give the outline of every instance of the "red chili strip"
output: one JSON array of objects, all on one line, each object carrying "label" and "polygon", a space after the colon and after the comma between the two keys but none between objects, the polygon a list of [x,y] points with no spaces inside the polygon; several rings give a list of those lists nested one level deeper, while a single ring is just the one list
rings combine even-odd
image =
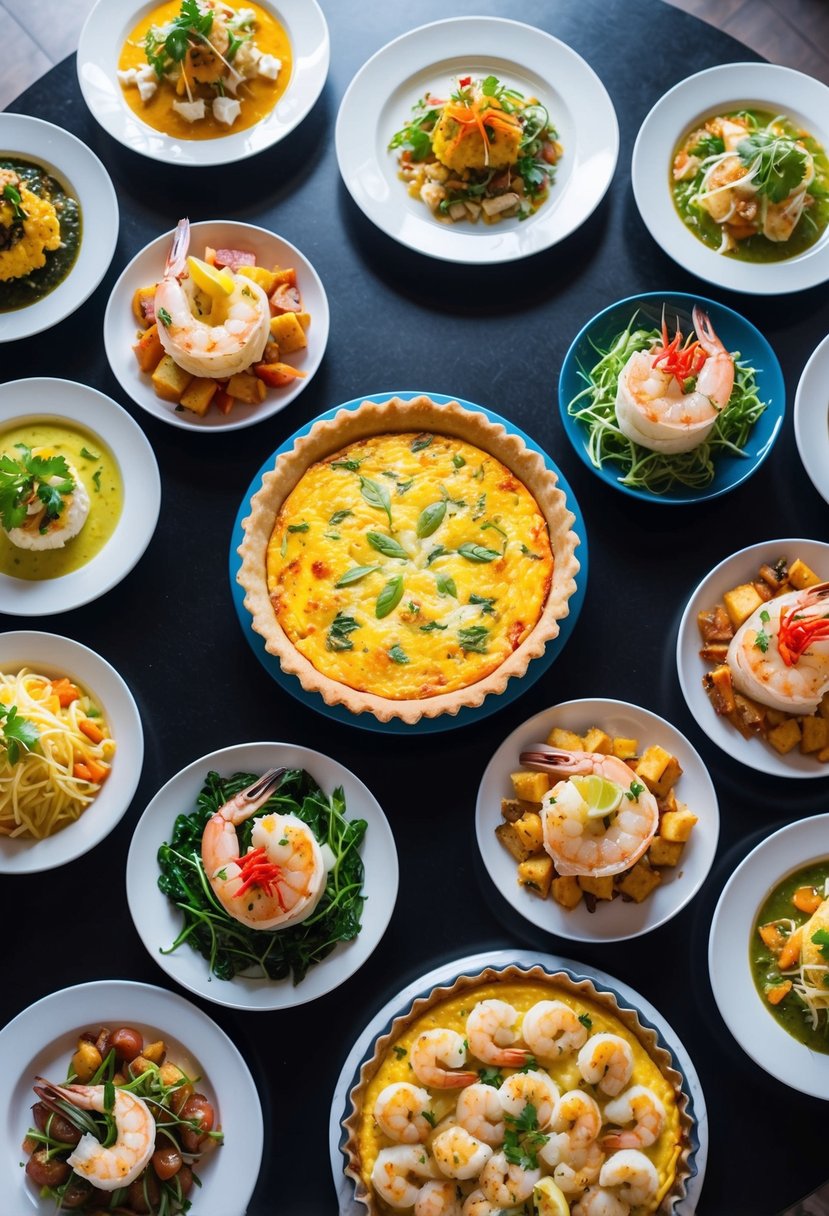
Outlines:
[{"label": "red chili strip", "polygon": [[793,608],[787,613],[781,616],[778,628],[777,644],[779,653],[787,666],[794,666],[812,643],[821,639],[829,638],[829,617],[825,616],[809,618],[798,614],[798,608]]},{"label": "red chili strip", "polygon": [[283,877],[282,869],[275,863],[268,860],[265,848],[261,847],[252,850],[239,859],[240,876],[243,881],[233,896],[237,898],[245,894],[252,886],[259,886],[267,896],[276,895],[282,907],[282,900],[278,885]]}]

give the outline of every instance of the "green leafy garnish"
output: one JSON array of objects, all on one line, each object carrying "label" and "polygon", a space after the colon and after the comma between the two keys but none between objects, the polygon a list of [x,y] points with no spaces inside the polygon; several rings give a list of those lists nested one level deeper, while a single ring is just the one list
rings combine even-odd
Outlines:
[{"label": "green leafy garnish", "polygon": [[20,757],[21,749],[28,752],[36,745],[40,737],[40,733],[34,723],[20,715],[16,705],[7,706],[0,704],[0,730],[2,734],[0,741],[5,746],[8,762],[12,765],[16,765]]},{"label": "green leafy garnish", "polygon": [[344,573],[337,581],[334,585],[337,588],[349,586],[359,581],[366,576],[380,568],[377,564],[369,566],[360,566],[354,567]]},{"label": "green leafy garnish", "polygon": [[641,783],[635,780],[631,784],[629,790],[625,791],[625,796],[629,801],[636,801],[645,790],[645,786]]},{"label": "green leafy garnish", "polygon": [[427,556],[426,562],[427,566],[431,565],[433,561],[449,552],[443,545],[438,545],[431,550]]},{"label": "green leafy garnish", "polygon": [[[18,460],[7,454],[0,457],[0,520],[6,530],[21,526],[27,518],[29,505],[37,498],[44,508],[44,515],[40,525],[40,531],[45,532],[50,521],[58,518],[64,508],[63,496],[71,493],[76,485],[64,456],[43,457],[34,455],[27,445],[21,443],[14,445],[20,453]],[[57,484],[51,484],[57,478]]]},{"label": "green leafy garnish", "polygon": [[352,617],[342,613],[338,613],[330,626],[326,639],[326,648],[330,651],[347,651],[353,649],[353,643],[348,635],[359,627],[359,623]]},{"label": "green leafy garnish", "polygon": [[578,1014],[578,1019],[581,1024],[589,1031],[591,1030],[593,1025],[592,1020],[589,1014],[584,1013],[579,1015]]},{"label": "green leafy garnish", "polygon": [[196,0],[182,0],[181,8],[177,17],[167,26],[150,28],[145,36],[144,47],[147,59],[160,79],[173,63],[180,63],[185,57],[192,40],[198,42],[207,42],[213,21],[213,13],[211,9],[202,9]]},{"label": "green leafy garnish", "polygon": [[103,470],[100,468],[93,473],[92,478],[96,492],[100,492],[100,483]]},{"label": "green leafy garnish", "polygon": [[402,648],[399,644],[395,644],[389,649],[388,654],[389,658],[394,662],[398,664],[407,664],[410,660]]},{"label": "green leafy garnish", "polygon": [[415,437],[415,438],[410,445],[410,450],[414,453],[416,453],[431,445],[435,436],[427,433],[423,433]]},{"label": "green leafy garnish", "polygon": [[473,652],[483,654],[487,654],[487,643],[490,631],[481,625],[474,625],[459,630],[458,636],[461,648],[465,652]]},{"label": "green leafy garnish", "polygon": [[483,614],[494,615],[495,597],[491,597],[481,596],[475,593],[471,593],[469,599],[469,603],[473,605],[479,605]]},{"label": "green leafy garnish", "polygon": [[404,587],[402,574],[392,577],[384,586],[377,598],[375,606],[375,617],[380,620],[390,614],[402,598]]},{"label": "green leafy garnish", "polygon": [[416,533],[419,538],[426,538],[432,535],[444,520],[446,513],[446,500],[439,500],[424,508],[418,519],[416,527]]},{"label": "green leafy garnish", "polygon": [[342,510],[339,510],[333,513],[329,520],[329,526],[336,526],[340,523],[347,517],[352,515],[354,513],[349,509]]},{"label": "green leafy garnish", "polygon": [[372,547],[385,556],[397,559],[408,559],[408,554],[401,544],[393,538],[376,532],[367,532],[366,537],[367,541]]},{"label": "green leafy garnish", "polygon": [[407,1049],[400,1046],[394,1046],[393,1051],[397,1059],[403,1059],[407,1054]]},{"label": "green leafy garnish", "polygon": [[[762,653],[766,653],[770,643],[770,636],[766,633],[765,628],[761,628],[757,633],[754,642],[754,646],[758,648]],[[760,612],[760,618],[764,627],[770,620],[770,614],[765,609]]]},{"label": "green leafy garnish", "polygon": [[163,307],[157,311],[156,316],[159,321],[167,328],[171,327],[172,321],[171,314]]},{"label": "green leafy garnish", "polygon": [[428,623],[420,626],[420,631],[424,632],[445,631],[449,626],[441,624],[434,620],[433,620]]},{"label": "green leafy garnish", "polygon": [[388,146],[389,150],[401,149],[408,152],[412,161],[419,162],[428,158],[432,150],[431,134],[440,115],[440,110],[426,105],[426,99],[420,99],[414,108],[416,116],[393,136]]},{"label": "green leafy garnish", "polygon": [[752,175],[752,185],[761,193],[765,195],[774,203],[780,202],[803,182],[807,153],[790,136],[776,135],[769,130],[759,130],[740,140],[736,147],[737,155]]},{"label": "green leafy garnish", "polygon": [[829,932],[825,929],[818,929],[811,937],[812,943],[818,946],[821,954],[826,961],[829,962]]},{"label": "green leafy garnish", "polygon": [[458,548],[458,553],[467,560],[479,563],[487,563],[497,559],[502,555],[498,552],[475,543],[468,542],[462,545]]},{"label": "green leafy garnish", "polygon": [[452,458],[453,465],[457,470],[465,466],[466,462],[465,458],[459,454],[455,454]]},{"label": "green leafy garnish", "polygon": [[508,1163],[518,1165],[525,1169],[533,1169],[537,1167],[537,1153],[547,1142],[549,1137],[538,1130],[537,1109],[532,1103],[528,1102],[519,1116],[505,1115],[504,1154]]},{"label": "green leafy garnish", "polygon": [[287,530],[290,533],[305,533],[309,531],[309,524],[303,521],[301,524],[289,524]]},{"label": "green leafy garnish", "polygon": [[341,469],[346,471],[355,472],[360,468],[361,460],[348,459],[344,460],[339,460],[330,462],[330,467],[336,469]]},{"label": "green leafy garnish", "polygon": [[9,183],[4,186],[3,191],[3,197],[11,204],[13,213],[13,219],[16,221],[22,221],[28,218],[28,213],[23,209],[21,195],[15,186]]},{"label": "green leafy garnish", "polygon": [[454,598],[458,597],[457,588],[454,579],[447,575],[436,572],[435,576],[437,589],[439,596],[450,596]]},{"label": "green leafy garnish", "polygon": [[80,450],[80,456],[86,459],[94,462],[100,459],[100,456],[94,454],[84,445]]},{"label": "green leafy garnish", "polygon": [[360,475],[360,489],[362,496],[367,503],[375,509],[384,511],[388,518],[390,529],[392,524],[390,497],[386,488],[374,480]]},{"label": "green leafy garnish", "polygon": [[482,1068],[478,1070],[478,1075],[481,1083],[492,1086],[497,1089],[503,1084],[504,1078],[500,1070],[491,1066],[490,1068]]}]

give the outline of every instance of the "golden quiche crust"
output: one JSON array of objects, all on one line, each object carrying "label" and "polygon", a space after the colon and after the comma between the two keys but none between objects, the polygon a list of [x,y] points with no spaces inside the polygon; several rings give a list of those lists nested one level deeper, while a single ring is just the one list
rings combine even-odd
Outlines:
[{"label": "golden quiche crust", "polygon": [[[333,419],[318,421],[307,435],[298,439],[291,451],[279,457],[251,502],[251,514],[243,521],[244,539],[238,550],[243,562],[237,578],[245,591],[245,605],[252,617],[252,626],[265,640],[266,649],[279,658],[283,670],[296,676],[305,690],[319,693],[328,705],[342,704],[353,713],[370,712],[382,722],[396,717],[410,723],[481,704],[488,694],[502,692],[511,678],[521,675],[559,631],[559,621],[566,616],[579,565],[574,552],[579,540],[571,528],[574,520],[554,473],[547,469],[541,456],[527,447],[519,436],[454,402],[442,406],[423,395],[408,401],[396,397],[383,404],[366,400],[355,410],[340,410]],[[407,432],[438,434],[464,441],[503,463],[531,494],[546,524],[554,559],[550,588],[533,627],[519,645],[491,672],[453,691],[427,696],[396,698],[353,687],[324,673],[303,655],[282,627],[271,599],[267,571],[269,544],[284,504],[309,468],[362,439]]]}]

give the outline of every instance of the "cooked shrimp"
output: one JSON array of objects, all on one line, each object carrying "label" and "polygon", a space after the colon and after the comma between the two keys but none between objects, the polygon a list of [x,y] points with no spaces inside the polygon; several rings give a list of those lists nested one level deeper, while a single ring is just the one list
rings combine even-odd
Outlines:
[{"label": "cooked shrimp", "polygon": [[623,1128],[631,1122],[634,1126],[623,1131],[605,1135],[602,1139],[603,1148],[610,1150],[644,1148],[653,1144],[660,1134],[665,1121],[665,1110],[663,1104],[653,1091],[642,1085],[634,1085],[604,1106],[604,1121]]},{"label": "cooked shrimp", "polygon": [[512,1046],[520,1036],[516,1028],[519,1016],[518,1012],[508,1003],[497,999],[479,1001],[467,1018],[466,1029],[470,1053],[485,1063],[500,1066],[522,1067],[528,1060],[531,1053],[526,1049]]},{"label": "cooked shrimp", "polygon": [[474,1136],[493,1147],[503,1143],[505,1129],[504,1112],[498,1092],[493,1086],[477,1082],[463,1089],[458,1098],[455,1114],[458,1123]]},{"label": "cooked shrimp", "polygon": [[[663,318],[663,342],[649,351],[633,352],[619,374],[616,399],[616,416],[619,427],[627,438],[651,450],[668,454],[690,451],[708,438],[720,412],[728,403],[734,386],[734,360],[717,336],[707,315],[695,305],[692,318],[698,341],[679,346],[680,331],[670,343]],[[688,376],[696,375],[696,387],[690,392],[683,391]]]},{"label": "cooked shrimp", "polygon": [[573,1010],[562,1001],[542,1000],[533,1005],[524,1016],[521,1028],[522,1036],[533,1055],[540,1059],[555,1059],[562,1055],[578,1050],[586,1041],[588,1032]]},{"label": "cooked shrimp", "polygon": [[214,300],[208,315],[199,310],[203,301],[189,273],[186,257],[190,239],[188,219],[182,219],[177,227],[163,277],[155,291],[155,316],[158,322],[158,335],[164,349],[183,370],[201,378],[224,379],[245,370],[261,358],[270,335],[270,306],[264,290],[253,280],[237,274],[232,274],[233,286],[230,294]]},{"label": "cooked shrimp", "polygon": [[423,1147],[409,1145],[395,1145],[380,1150],[371,1173],[371,1183],[377,1193],[393,1208],[412,1208],[418,1199],[423,1180],[438,1177],[433,1160]]},{"label": "cooked shrimp", "polygon": [[428,1091],[406,1082],[396,1082],[385,1087],[375,1099],[374,1118],[384,1134],[398,1143],[413,1144],[426,1142],[433,1125],[429,1120],[431,1100]]},{"label": "cooked shrimp", "polygon": [[571,1216],[629,1216],[631,1206],[612,1192],[601,1187],[590,1186],[584,1193],[579,1200],[571,1209]]},{"label": "cooked shrimp", "polygon": [[325,887],[325,865],[321,850],[310,828],[295,815],[275,813],[259,817],[253,826],[250,849],[241,857],[236,826],[247,819],[266,802],[284,774],[284,769],[272,770],[226,803],[209,819],[202,836],[202,859],[206,875],[217,898],[231,917],[254,929],[271,929],[303,921],[315,908]]},{"label": "cooked shrimp", "polygon": [[498,1093],[504,1112],[514,1118],[519,1118],[528,1104],[535,1108],[538,1129],[544,1131],[551,1124],[556,1113],[559,1099],[559,1089],[553,1079],[543,1072],[534,1070],[515,1073],[506,1078]]},{"label": "cooked shrimp", "polygon": [[595,1099],[582,1090],[576,1089],[561,1095],[552,1126],[552,1132],[547,1143],[539,1150],[539,1155],[551,1168],[573,1157],[577,1151],[585,1148],[597,1139],[602,1125],[602,1115]]},{"label": "cooked shrimp", "polygon": [[425,1183],[419,1192],[414,1207],[414,1216],[461,1216],[461,1202],[458,1196],[456,1183],[449,1181],[442,1181],[432,1180]]},{"label": "cooked shrimp", "polygon": [[493,1203],[489,1200],[481,1189],[476,1189],[467,1196],[463,1203],[462,1210],[462,1216],[501,1216],[503,1210],[502,1205]]},{"label": "cooked shrimp", "polygon": [[633,1053],[627,1041],[618,1035],[607,1033],[601,1033],[591,1037],[580,1051],[577,1060],[579,1070],[583,1079],[607,1095],[615,1098],[629,1082],[633,1068]]},{"label": "cooked shrimp", "polygon": [[84,1133],[66,1161],[74,1172],[100,1190],[112,1192],[133,1182],[147,1166],[155,1149],[156,1124],[147,1103],[130,1092],[116,1087],[112,1092],[112,1106],[107,1106],[107,1085],[54,1085],[38,1077],[38,1084],[33,1087],[39,1098],[55,1113],[62,1113],[55,1100],[60,1099],[79,1109],[110,1114],[115,1120],[116,1140],[106,1148],[92,1133]]},{"label": "cooked shrimp", "polygon": [[411,1050],[411,1064],[416,1077],[421,1084],[434,1088],[460,1088],[478,1081],[476,1072],[462,1070],[467,1058],[467,1046],[462,1035],[453,1030],[438,1028],[420,1033]]},{"label": "cooked shrimp", "polygon": [[537,1168],[524,1169],[519,1163],[511,1164],[503,1151],[492,1155],[486,1163],[480,1175],[479,1182],[484,1195],[489,1202],[503,1208],[510,1208],[522,1203],[531,1197],[535,1185],[541,1177],[541,1170]]},{"label": "cooked shrimp", "polygon": [[452,1179],[467,1180],[478,1176],[491,1156],[493,1151],[490,1146],[471,1134],[459,1125],[452,1125],[435,1135],[431,1145],[436,1164],[442,1173]]},{"label": "cooked shrimp", "polygon": [[600,1186],[615,1189],[619,1197],[623,1202],[635,1207],[648,1202],[657,1194],[659,1187],[659,1178],[656,1168],[645,1154],[635,1149],[623,1149],[610,1156],[601,1169],[599,1179]]},{"label": "cooked shrimp", "polygon": [[739,627],[729,645],[727,659],[735,687],[744,695],[782,712],[808,715],[815,712],[829,686],[829,583],[822,583],[809,588],[784,594],[763,604]]},{"label": "cooked shrimp", "polygon": [[647,850],[658,826],[659,814],[656,799],[636,778],[633,770],[617,757],[595,753],[558,751],[545,748],[523,752],[520,759],[523,765],[563,776],[596,773],[617,784],[623,793],[618,811],[602,818],[589,818],[587,805],[575,785],[569,779],[558,782],[545,796],[542,807],[544,848],[553,859],[559,874],[601,877],[617,874],[631,867]]},{"label": "cooked shrimp", "polygon": [[602,1166],[605,1160],[605,1155],[600,1146],[595,1142],[568,1150],[567,1156],[554,1167],[553,1174],[554,1181],[566,1195],[579,1195],[589,1186],[598,1180]]}]

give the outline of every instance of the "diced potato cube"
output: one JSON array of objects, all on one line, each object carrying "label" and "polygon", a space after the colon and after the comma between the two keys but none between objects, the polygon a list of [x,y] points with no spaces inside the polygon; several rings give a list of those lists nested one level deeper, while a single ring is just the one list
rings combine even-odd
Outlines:
[{"label": "diced potato cube", "polygon": [[183,407],[200,416],[204,416],[209,408],[210,403],[218,388],[217,381],[210,379],[198,378],[193,380],[181,396],[180,403]]},{"label": "diced potato cube", "polygon": [[286,355],[307,347],[307,339],[303,328],[295,313],[288,312],[271,318],[270,323],[270,329],[272,337],[279,345],[281,355]]},{"label": "diced potato cube", "polygon": [[659,745],[652,745],[646,749],[636,766],[637,777],[641,778],[650,791],[657,796],[664,796],[673,786],[681,775],[682,769],[677,759]]},{"label": "diced potato cube", "polygon": [[700,652],[700,657],[707,661],[718,665],[725,663],[728,654],[729,644],[725,642],[710,642],[703,646]]},{"label": "diced potato cube", "polygon": [[816,585],[822,581],[819,575],[814,572],[805,562],[798,558],[789,566],[788,580],[795,589],[799,590]]},{"label": "diced potato cube", "polygon": [[638,740],[636,739],[616,736],[612,739],[612,754],[620,759],[627,761],[635,758],[638,753]]},{"label": "diced potato cube", "polygon": [[822,717],[829,718],[829,692],[824,694],[818,707],[817,713]]},{"label": "diced potato cube", "polygon": [[165,353],[158,332],[157,324],[153,324],[147,329],[133,348],[140,370],[146,374],[150,374],[158,365]]},{"label": "diced potato cube", "polygon": [[591,727],[584,737],[584,750],[591,753],[610,754],[612,747],[612,741],[610,736],[604,731],[599,728]]},{"label": "diced potato cube", "polygon": [[522,804],[521,800],[501,798],[501,814],[503,819],[510,823],[514,823],[523,815],[525,807]]},{"label": "diced potato cube", "polygon": [[829,747],[823,749],[819,752],[816,755],[817,760],[823,763],[829,762]]},{"label": "diced potato cube", "polygon": [[679,862],[684,846],[681,842],[668,841],[663,836],[654,836],[648,850],[648,857],[652,866],[676,866]]},{"label": "diced potato cube", "polygon": [[528,847],[513,823],[505,822],[498,825],[495,829],[495,833],[500,842],[505,846],[516,861],[520,863],[527,860],[537,849]]},{"label": "diced potato cube", "polygon": [[87,1083],[101,1065],[102,1061],[101,1053],[95,1045],[85,1040],[79,1040],[77,1049],[72,1057],[71,1066],[79,1082],[83,1084]]},{"label": "diced potato cube", "polygon": [[674,789],[672,788],[663,796],[657,797],[657,803],[660,814],[664,815],[665,813],[677,810],[679,805]]},{"label": "diced potato cube", "polygon": [[800,745],[801,752],[805,753],[818,752],[829,745],[829,719],[815,716],[809,716],[800,718],[802,734]]},{"label": "diced potato cube", "polygon": [[561,876],[553,879],[550,888],[553,899],[562,906],[568,909],[575,908],[582,900],[583,892],[576,878],[571,876]]},{"label": "diced potato cube", "polygon": [[230,397],[248,404],[259,404],[264,400],[267,392],[266,386],[260,378],[247,371],[232,376],[228,382],[226,390]]},{"label": "diced potato cube", "polygon": [[735,630],[764,602],[753,584],[749,583],[733,588],[724,594],[723,601],[731,623]]},{"label": "diced potato cube", "polygon": [[535,892],[542,898],[546,898],[549,894],[554,871],[552,859],[547,854],[541,854],[530,858],[518,865],[518,880],[520,884]]},{"label": "diced potato cube", "polygon": [[721,715],[728,715],[734,713],[736,704],[730,669],[725,663],[703,677],[703,684],[716,712]]},{"label": "diced potato cube", "polygon": [[609,876],[597,878],[592,878],[588,876],[578,876],[577,881],[583,891],[592,895],[597,899],[606,900],[612,900],[614,894],[613,885],[613,876]]},{"label": "diced potato cube", "polygon": [[666,796],[675,785],[683,771],[679,762],[675,756],[672,755],[658,782],[654,782],[652,788],[652,793],[658,798]]},{"label": "diced potato cube", "polygon": [[274,281],[274,287],[286,284],[290,286],[296,286],[296,270],[293,268],[283,268],[277,265],[273,267]]},{"label": "diced potato cube", "polygon": [[685,806],[680,805],[679,809],[663,814],[660,821],[660,834],[665,841],[676,842],[686,842],[698,820],[697,816]]},{"label": "diced potato cube", "polygon": [[148,322],[147,315],[147,311],[149,307],[153,302],[157,286],[153,284],[148,286],[140,287],[134,292],[132,303],[133,314],[142,326],[146,326]]},{"label": "diced potato cube", "polygon": [[643,901],[661,883],[661,876],[660,871],[638,862],[632,869],[626,872],[617,884],[619,891],[638,903]]},{"label": "diced potato cube", "polygon": [[522,770],[511,773],[511,779],[514,792],[517,797],[535,803],[540,803],[550,787],[549,778],[546,773]]},{"label": "diced potato cube", "polygon": [[584,741],[582,737],[568,730],[556,727],[550,733],[546,741],[551,747],[560,748],[563,750],[575,751],[584,750]]},{"label": "diced potato cube", "polygon": [[157,396],[164,400],[178,404],[183,393],[193,379],[192,375],[179,367],[169,355],[165,353],[152,374],[152,382],[154,390]]},{"label": "diced potato cube", "polygon": [[142,1052],[143,1057],[153,1063],[160,1065],[163,1061],[166,1055],[166,1043],[162,1040],[157,1040],[145,1046]]},{"label": "diced potato cube", "polygon": [[795,718],[791,718],[769,731],[767,737],[772,746],[781,754],[786,754],[795,748],[801,740],[801,730],[800,726]]},{"label": "diced potato cube", "polygon": [[543,832],[541,816],[535,812],[528,812],[514,823],[514,828],[525,845],[533,852],[537,852],[543,848]]},{"label": "diced potato cube", "polygon": [[306,332],[309,328],[311,323],[311,314],[307,312],[300,312],[295,314],[302,327]]},{"label": "diced potato cube", "polygon": [[240,266],[238,272],[239,274],[252,280],[262,287],[269,297],[277,284],[277,278],[274,272],[259,266]]}]

